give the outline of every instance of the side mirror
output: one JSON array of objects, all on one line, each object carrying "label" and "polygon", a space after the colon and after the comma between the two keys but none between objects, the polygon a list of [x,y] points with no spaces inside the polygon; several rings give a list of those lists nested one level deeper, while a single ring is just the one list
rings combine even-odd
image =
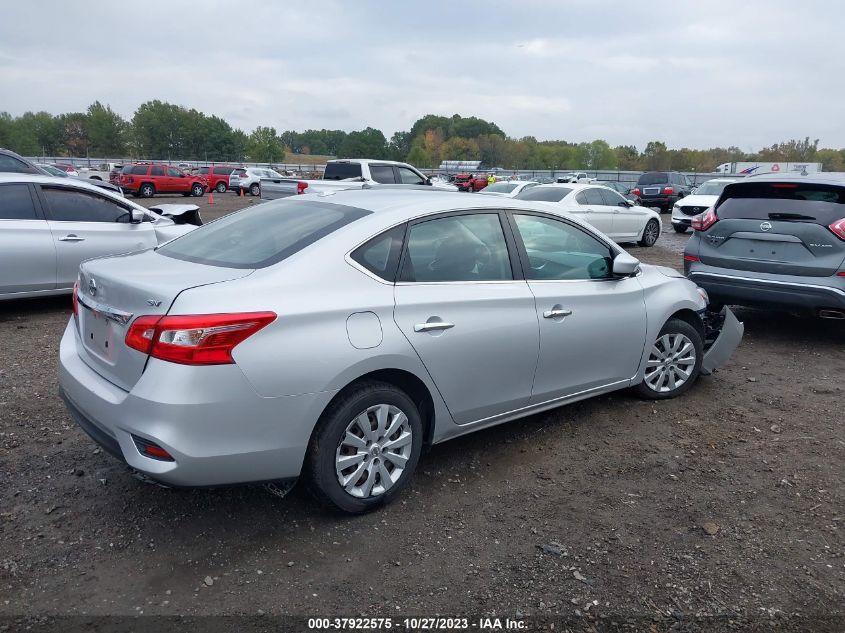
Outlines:
[{"label": "side mirror", "polygon": [[612,273],[613,271],[614,276],[623,277],[628,277],[634,275],[639,269],[640,261],[626,252],[621,252],[613,260]]},{"label": "side mirror", "polygon": [[131,209],[130,212],[131,217],[129,222],[132,224],[138,224],[142,223],[145,215],[143,211],[136,209]]}]

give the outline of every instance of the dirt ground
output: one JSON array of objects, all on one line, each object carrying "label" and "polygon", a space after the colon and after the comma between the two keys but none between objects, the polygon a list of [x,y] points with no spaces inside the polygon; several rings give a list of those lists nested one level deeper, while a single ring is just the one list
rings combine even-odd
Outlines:
[{"label": "dirt ground", "polygon": [[[344,616],[491,616],[523,618],[528,629],[623,630],[722,630],[845,631],[845,459],[845,390],[845,327],[843,323],[739,309],[747,335],[727,367],[700,382],[683,398],[659,403],[639,401],[625,392],[601,397],[480,432],[435,447],[423,456],[411,485],[398,501],[376,513],[352,518],[319,511],[300,489],[280,500],[259,487],[174,491],[142,483],[100,449],[71,421],[56,393],[57,342],[70,314],[70,298],[0,303],[0,629],[111,630],[98,616],[246,615],[258,617],[225,630],[259,629],[277,615]],[[679,266],[683,237],[669,233],[652,249],[630,249],[645,262]],[[224,193],[202,209],[206,220],[255,202]],[[212,630],[212,620],[204,620],[199,630]]]}]

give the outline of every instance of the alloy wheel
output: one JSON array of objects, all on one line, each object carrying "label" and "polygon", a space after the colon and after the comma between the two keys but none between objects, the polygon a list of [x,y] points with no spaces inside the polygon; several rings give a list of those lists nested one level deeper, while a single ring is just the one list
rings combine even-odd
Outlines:
[{"label": "alloy wheel", "polygon": [[644,244],[648,246],[652,246],[657,240],[659,236],[659,228],[655,220],[650,220],[645,227],[643,239]]},{"label": "alloy wheel", "polygon": [[378,404],[368,408],[355,417],[347,426],[335,453],[335,468],[338,481],[343,489],[351,496],[362,499],[380,496],[389,490],[400,479],[411,456],[414,440],[410,423],[406,414],[394,405]]},{"label": "alloy wheel", "polygon": [[686,335],[678,333],[669,333],[659,337],[652,347],[646,366],[644,382],[650,389],[658,393],[669,393],[679,388],[687,382],[691,376],[696,363],[696,352],[695,345]]}]

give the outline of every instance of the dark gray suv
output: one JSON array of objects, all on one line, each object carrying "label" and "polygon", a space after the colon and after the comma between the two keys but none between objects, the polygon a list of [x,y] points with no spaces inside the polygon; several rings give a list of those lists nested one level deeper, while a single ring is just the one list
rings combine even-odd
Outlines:
[{"label": "dark gray suv", "polygon": [[709,293],[711,304],[731,304],[799,309],[827,318],[845,319],[845,180],[828,175],[769,174],[729,184],[713,207],[692,220],[694,234],[685,247],[684,262],[686,275]]}]

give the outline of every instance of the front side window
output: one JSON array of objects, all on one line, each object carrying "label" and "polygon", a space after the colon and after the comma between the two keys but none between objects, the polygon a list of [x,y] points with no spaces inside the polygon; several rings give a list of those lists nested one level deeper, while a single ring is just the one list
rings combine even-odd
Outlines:
[{"label": "front side window", "polygon": [[160,166],[153,166],[151,169],[151,176],[164,176],[164,167]]},{"label": "front side window", "polygon": [[167,170],[167,175],[170,177],[182,177],[185,175],[180,170],[175,168],[169,167]]},{"label": "front side window", "polygon": [[519,235],[525,247],[529,262],[527,277],[534,280],[596,280],[607,279],[612,276],[612,254],[609,247],[586,232],[565,222],[540,216],[515,214],[514,218]]},{"label": "front side window", "polygon": [[412,170],[405,167],[397,167],[401,183],[405,184],[424,185],[426,181],[421,175]]},{"label": "front side window", "polygon": [[604,204],[608,206],[616,206],[627,207],[628,205],[626,199],[617,192],[609,189],[600,190],[604,200]]},{"label": "front side window", "polygon": [[92,193],[69,189],[42,187],[52,220],[57,221],[92,222],[129,222],[131,218],[129,210],[110,200]]},{"label": "front side window", "polygon": [[0,220],[38,220],[28,186],[24,184],[5,184],[0,187]]},{"label": "front side window", "polygon": [[513,279],[505,238],[497,213],[481,213],[452,216],[430,220],[412,225],[409,231],[405,255],[400,280],[410,282],[453,282],[509,280]]},{"label": "front side window", "polygon": [[160,254],[177,259],[209,265],[233,268],[263,268],[281,261],[300,251],[340,228],[371,213],[361,209],[340,205],[298,200],[294,197],[272,201],[241,212],[231,214],[195,230],[157,249]]},{"label": "front side window", "polygon": [[586,205],[594,205],[601,206],[605,205],[601,190],[597,188],[588,188],[583,192],[586,200]]},{"label": "front side window", "polygon": [[26,163],[12,156],[0,152],[0,172],[23,173],[38,173],[38,170],[30,166]]}]

